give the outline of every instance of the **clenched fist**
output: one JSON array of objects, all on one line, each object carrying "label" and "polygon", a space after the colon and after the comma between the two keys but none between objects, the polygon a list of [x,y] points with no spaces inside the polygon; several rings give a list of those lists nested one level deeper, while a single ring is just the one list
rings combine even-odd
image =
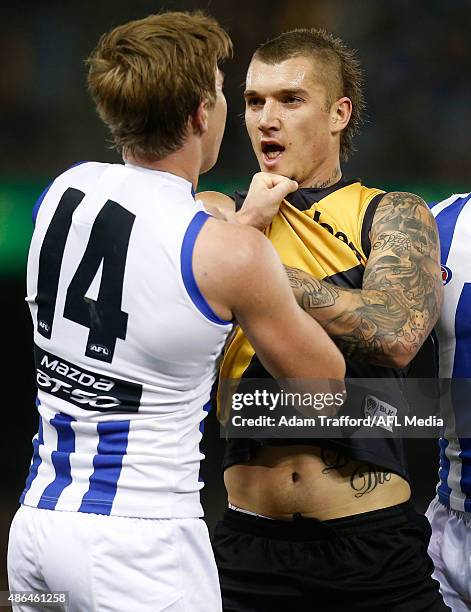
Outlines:
[{"label": "clenched fist", "polygon": [[278,211],[282,200],[290,193],[298,189],[297,182],[286,177],[270,173],[260,172],[255,174],[251,182],[249,190],[241,210],[237,214],[241,223],[248,224],[261,230],[268,226]]}]

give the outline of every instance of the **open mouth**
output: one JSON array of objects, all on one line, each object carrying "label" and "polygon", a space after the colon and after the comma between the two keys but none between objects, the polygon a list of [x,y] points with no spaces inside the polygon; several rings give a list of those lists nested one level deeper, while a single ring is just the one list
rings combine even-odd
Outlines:
[{"label": "open mouth", "polygon": [[265,161],[273,162],[278,159],[280,155],[284,152],[285,148],[282,145],[274,143],[262,143],[262,151]]}]

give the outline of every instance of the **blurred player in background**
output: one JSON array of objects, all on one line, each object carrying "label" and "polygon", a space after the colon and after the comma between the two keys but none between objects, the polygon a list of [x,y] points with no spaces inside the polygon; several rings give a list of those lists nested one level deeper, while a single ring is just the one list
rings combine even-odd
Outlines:
[{"label": "blurred player in background", "polygon": [[439,581],[444,599],[454,612],[471,611],[471,442],[470,431],[469,400],[471,369],[471,193],[453,196],[433,206],[432,211],[436,220],[440,237],[444,300],[441,315],[435,330],[434,339],[438,361],[438,374],[440,378],[469,379],[451,387],[452,394],[443,397],[443,412],[446,426],[444,434],[440,441],[440,481],[437,488],[437,496],[430,504],[427,514],[432,526],[432,534],[429,551],[435,565],[435,576]]},{"label": "blurred player in background", "polygon": [[[260,46],[252,58],[245,83],[246,126],[261,169],[294,178],[301,187],[283,201],[277,215],[267,214],[262,225],[285,265],[298,303],[325,328],[347,358],[347,377],[399,380],[438,319],[441,295],[439,252],[435,222],[424,202],[416,195],[398,192],[384,193],[343,177],[340,163],[352,151],[352,139],[360,124],[363,105],[360,67],[351,50],[325,31],[296,29]],[[226,612],[259,612],[282,608],[336,610],[417,612],[447,609],[431,576],[433,566],[426,552],[430,531],[426,518],[417,514],[410,501],[409,477],[401,440],[380,429],[376,438],[363,439],[361,432],[349,431],[342,439],[228,440],[224,463],[229,508],[215,532],[214,547]],[[268,374],[240,328],[226,351],[220,379],[260,378]],[[350,397],[343,413],[357,418],[383,411],[400,415],[403,401],[397,385],[382,394],[365,389],[363,395]],[[234,209],[234,202],[218,193],[202,194],[207,204]],[[236,209],[240,207],[246,194],[235,194]]]},{"label": "blurred player in background", "polygon": [[[297,355],[307,356],[300,376],[340,378],[345,374],[343,357],[324,331],[297,305],[282,266],[270,242],[254,229],[210,218],[193,196],[199,175],[216,163],[226,119],[226,106],[218,64],[231,55],[231,40],[215,21],[201,13],[164,13],[122,25],[101,38],[89,61],[89,87],[101,117],[110,129],[116,146],[122,152],[125,164],[82,163],[56,178],[35,208],[35,228],[28,261],[28,299],[33,320],[38,393],[39,427],[30,472],[11,529],[8,556],[10,590],[15,591],[68,591],[71,612],[110,610],[129,612],[169,611],[216,612],[221,609],[218,578],[199,499],[200,428],[216,371],[215,363],[236,316],[273,376],[298,376]],[[258,174],[248,198],[272,207],[298,185],[287,178]],[[44,609],[40,604],[25,604],[16,610]]]}]

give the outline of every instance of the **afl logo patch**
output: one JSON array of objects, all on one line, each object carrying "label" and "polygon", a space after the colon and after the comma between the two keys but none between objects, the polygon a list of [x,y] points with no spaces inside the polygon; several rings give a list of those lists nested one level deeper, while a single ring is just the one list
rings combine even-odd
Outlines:
[{"label": "afl logo patch", "polygon": [[443,284],[444,285],[448,284],[452,277],[452,271],[446,266],[442,264],[441,267],[442,280]]}]

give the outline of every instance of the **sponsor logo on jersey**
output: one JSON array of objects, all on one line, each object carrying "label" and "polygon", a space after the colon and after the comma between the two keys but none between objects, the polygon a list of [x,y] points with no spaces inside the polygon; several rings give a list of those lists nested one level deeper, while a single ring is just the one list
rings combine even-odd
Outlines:
[{"label": "sponsor logo on jersey", "polygon": [[360,253],[354,244],[344,232],[340,231],[334,232],[334,228],[329,224],[321,221],[321,215],[320,211],[316,210],[313,216],[313,220],[330,233],[343,242],[353,251],[359,261],[361,262],[362,258]]},{"label": "sponsor logo on jersey", "polygon": [[450,268],[442,264],[441,267],[442,281],[444,286],[445,285],[449,283],[452,278],[452,272]]},{"label": "sponsor logo on jersey", "polygon": [[43,350],[35,345],[36,380],[38,389],[74,404],[83,409],[104,412],[110,411],[124,413],[137,412],[139,407],[142,393],[142,385],[109,377],[80,367]]}]

